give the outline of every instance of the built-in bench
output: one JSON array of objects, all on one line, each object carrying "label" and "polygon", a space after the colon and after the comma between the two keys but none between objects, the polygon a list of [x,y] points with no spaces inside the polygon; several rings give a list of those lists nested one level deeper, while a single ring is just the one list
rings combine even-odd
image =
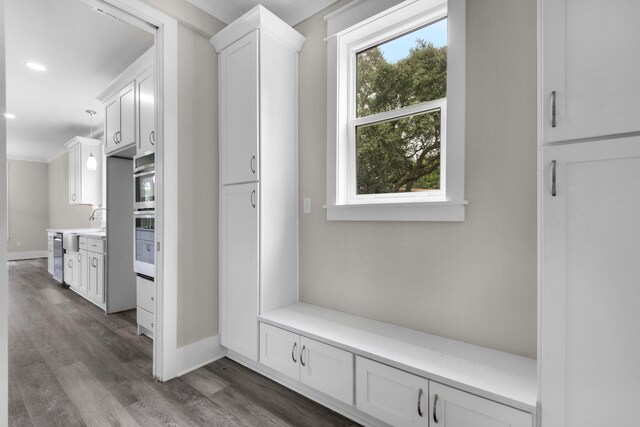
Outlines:
[{"label": "built-in bench", "polygon": [[394,425],[430,425],[437,419],[442,426],[443,407],[449,402],[456,404],[447,408],[447,414],[461,408],[506,422],[513,426],[532,426],[535,420],[537,392],[536,360],[453,340],[304,303],[296,303],[260,315],[260,363],[307,385],[314,387],[360,412]]}]

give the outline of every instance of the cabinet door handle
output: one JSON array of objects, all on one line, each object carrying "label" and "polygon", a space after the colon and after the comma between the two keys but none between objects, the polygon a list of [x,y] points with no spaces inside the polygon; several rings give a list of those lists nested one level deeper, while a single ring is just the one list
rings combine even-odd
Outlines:
[{"label": "cabinet door handle", "polygon": [[555,90],[551,92],[551,125],[554,129],[557,125],[556,117],[557,113],[557,94]]},{"label": "cabinet door handle", "polygon": [[119,137],[120,133],[120,131],[117,131],[114,135],[116,145],[117,143],[118,145],[121,141]]},{"label": "cabinet door handle", "polygon": [[150,145],[155,145],[155,131],[151,131],[149,135],[149,142],[152,144]]},{"label": "cabinet door handle", "polygon": [[253,190],[250,196],[250,201],[253,208],[257,207],[256,206],[255,201],[256,190]]},{"label": "cabinet door handle", "polygon": [[77,258],[78,262],[81,262],[81,254],[78,254]]},{"label": "cabinet door handle", "polygon": [[91,261],[91,266],[95,268],[96,266],[97,268],[97,258],[92,258]]},{"label": "cabinet door handle", "polygon": [[295,356],[295,350],[297,346],[297,342],[294,342],[294,344],[292,348],[291,356],[294,363],[297,363],[297,358]]},{"label": "cabinet door handle", "polygon": [[69,268],[72,268],[72,260],[69,260],[67,264]]},{"label": "cabinet door handle", "polygon": [[117,132],[113,134],[112,139],[115,144],[117,144],[118,143],[116,139]]},{"label": "cabinet door handle", "polygon": [[304,354],[307,346],[303,345],[301,351],[300,358],[300,362],[303,367],[307,365],[305,363],[304,360]]},{"label": "cabinet door handle", "polygon": [[151,297],[151,301],[155,301],[155,298],[153,297]]},{"label": "cabinet door handle", "polygon": [[253,174],[257,173],[256,172],[256,164],[255,166],[256,157],[257,156],[253,155],[250,160],[250,168]]},{"label": "cabinet door handle", "polygon": [[439,423],[439,420],[437,416],[437,405],[439,397],[438,394],[436,394],[434,395],[433,412],[433,419],[436,424]]},{"label": "cabinet door handle", "polygon": [[554,160],[551,163],[552,170],[551,185],[551,193],[552,197],[556,197],[557,193],[556,182],[557,184],[557,162],[558,161]]},{"label": "cabinet door handle", "polygon": [[75,201],[76,199],[76,194],[73,194],[72,197],[72,201]]}]

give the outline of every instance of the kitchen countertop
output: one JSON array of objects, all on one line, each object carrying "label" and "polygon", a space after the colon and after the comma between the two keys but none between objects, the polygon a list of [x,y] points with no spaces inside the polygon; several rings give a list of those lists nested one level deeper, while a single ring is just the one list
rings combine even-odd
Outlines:
[{"label": "kitchen countertop", "polygon": [[55,228],[53,229],[47,229],[47,232],[61,233],[65,234],[69,234],[73,233],[83,237],[98,238],[102,238],[102,239],[106,238],[106,231],[102,230],[98,228],[85,228],[69,229]]},{"label": "kitchen countertop", "polygon": [[75,234],[77,234],[81,237],[98,238],[106,239],[106,232],[104,231],[94,231],[92,232],[80,232]]}]

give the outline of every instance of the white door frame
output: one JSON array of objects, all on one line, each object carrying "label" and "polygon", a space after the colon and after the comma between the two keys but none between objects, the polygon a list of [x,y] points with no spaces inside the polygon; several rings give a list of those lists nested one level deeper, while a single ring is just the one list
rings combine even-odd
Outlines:
[{"label": "white door frame", "polygon": [[[7,238],[7,186],[6,133],[6,120],[4,116],[0,116],[0,212],[2,212],[0,224],[0,427],[8,423],[8,308],[8,287],[6,246]],[[6,112],[6,92],[5,59],[4,0],[0,0],[0,20],[0,114]]]},{"label": "white door frame", "polygon": [[157,67],[156,87],[158,95],[158,142],[156,146],[156,237],[159,249],[156,255],[156,304],[153,358],[153,375],[161,381],[166,381],[177,376],[177,254],[178,196],[177,192],[178,162],[178,123],[177,119],[178,109],[178,48],[177,44],[178,30],[177,20],[139,0],[101,0],[106,3],[122,10],[158,28],[155,43]]}]

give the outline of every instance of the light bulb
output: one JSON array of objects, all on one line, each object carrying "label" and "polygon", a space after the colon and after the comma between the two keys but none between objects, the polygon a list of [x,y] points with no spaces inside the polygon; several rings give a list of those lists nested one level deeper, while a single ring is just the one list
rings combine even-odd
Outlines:
[{"label": "light bulb", "polygon": [[87,160],[87,166],[88,170],[92,170],[93,171],[97,169],[97,161],[95,157],[94,157],[92,153],[89,158]]}]

